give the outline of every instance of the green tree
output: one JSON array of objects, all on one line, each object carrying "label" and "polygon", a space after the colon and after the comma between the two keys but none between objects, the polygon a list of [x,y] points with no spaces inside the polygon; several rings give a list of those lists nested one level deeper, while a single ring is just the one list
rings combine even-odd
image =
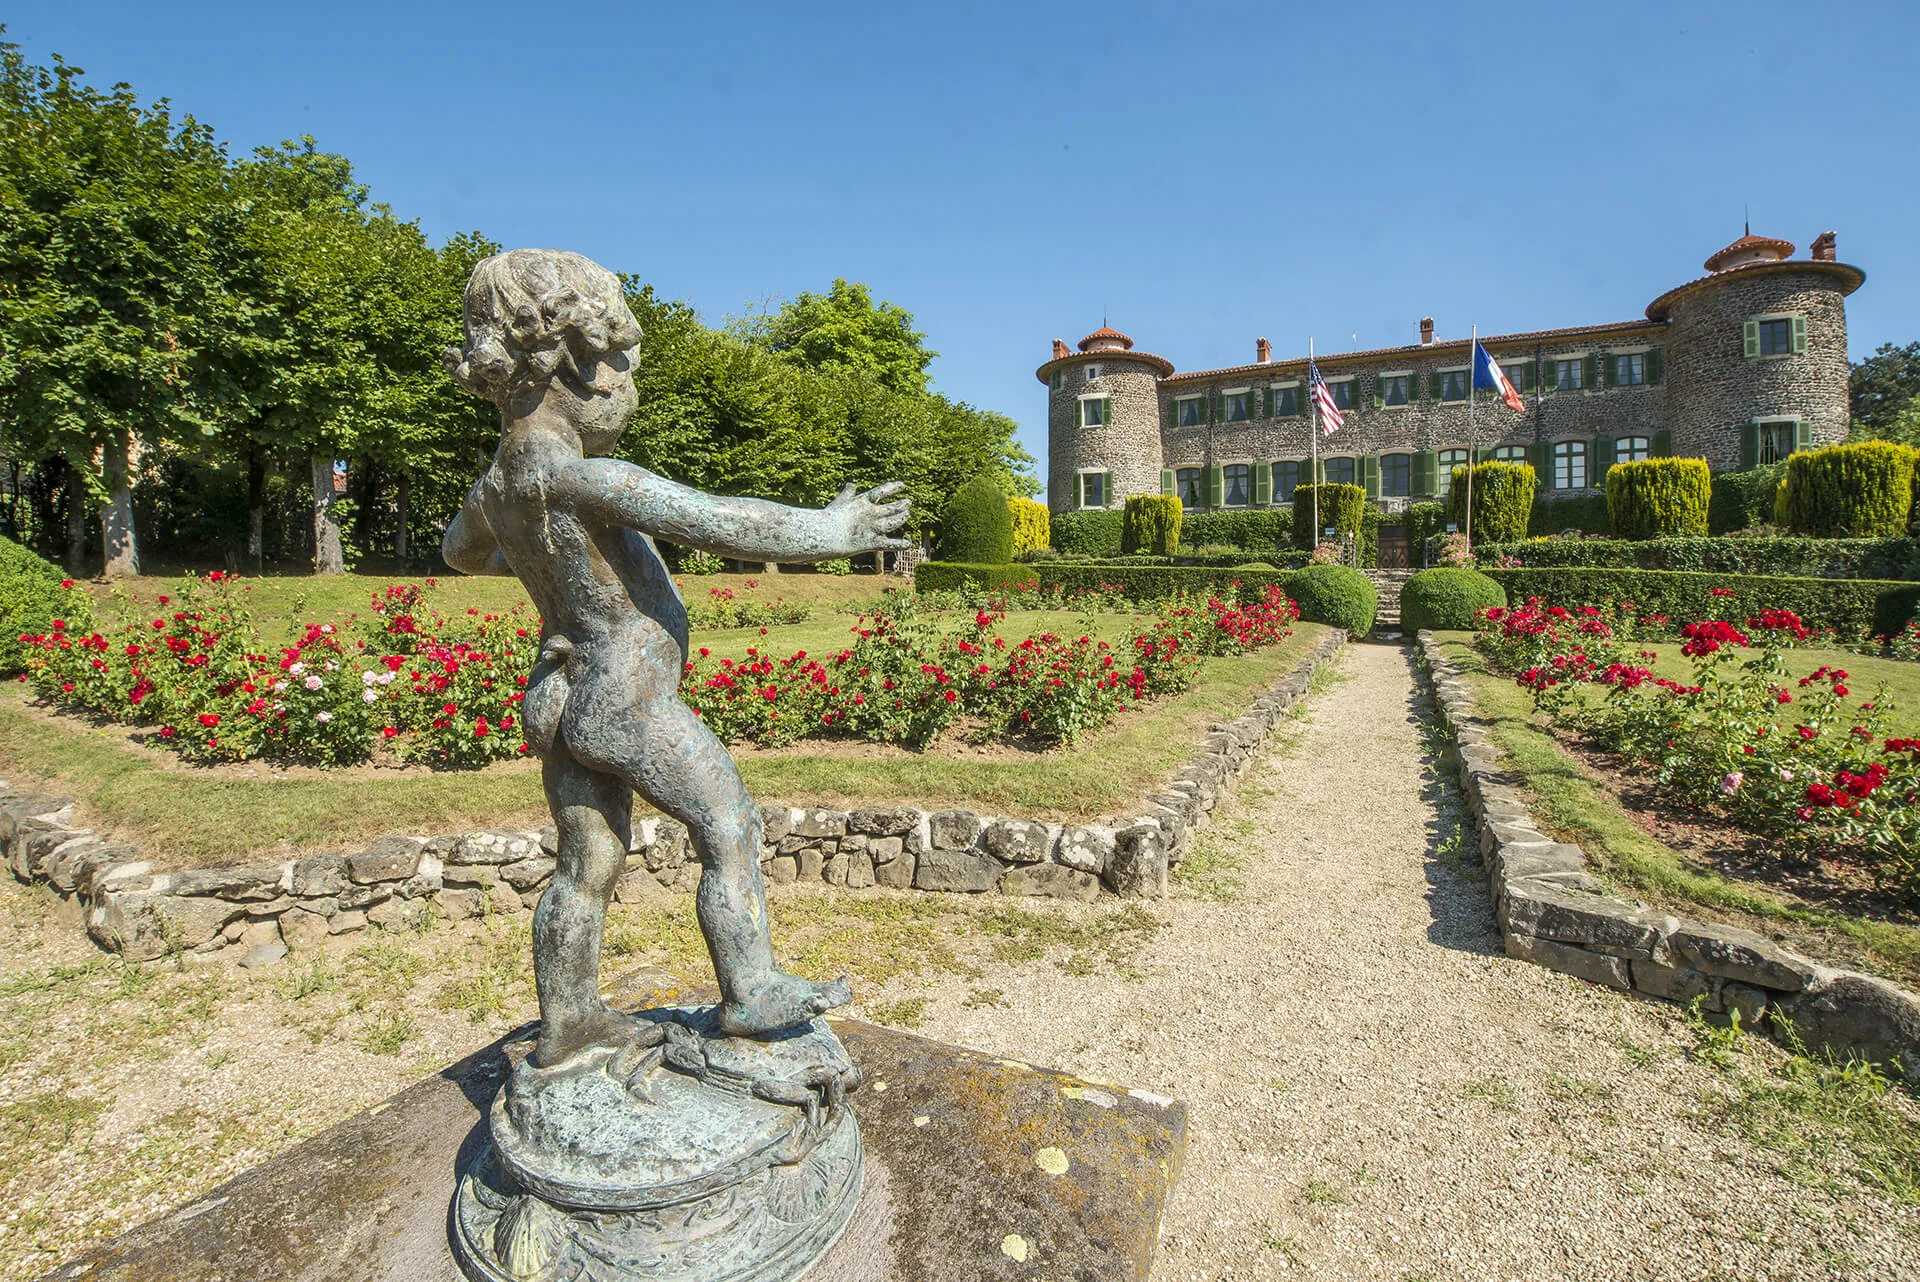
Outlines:
[{"label": "green tree", "polygon": [[1882,438],[1898,416],[1920,393],[1920,342],[1913,342],[1901,347],[1885,342],[1868,358],[1852,365],[1849,394],[1851,415],[1857,435]]},{"label": "green tree", "polygon": [[816,370],[849,372],[868,376],[892,391],[925,392],[929,380],[928,367],[937,353],[926,348],[924,333],[914,330],[912,313],[890,302],[874,303],[868,285],[837,278],[825,296],[805,291],[786,303],[759,327],[748,327],[751,340],[799,365]]}]

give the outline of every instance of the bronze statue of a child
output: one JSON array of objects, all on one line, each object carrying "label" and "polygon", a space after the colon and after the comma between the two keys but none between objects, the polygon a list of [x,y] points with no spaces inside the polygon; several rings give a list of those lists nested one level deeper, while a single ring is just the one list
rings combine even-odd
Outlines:
[{"label": "bronze statue of a child", "polygon": [[557,870],[534,915],[534,960],[542,1023],[534,1062],[550,1067],[589,1047],[624,1043],[637,1032],[635,1021],[605,1006],[599,992],[599,960],[606,908],[629,848],[632,793],[685,824],[704,867],[695,902],[723,994],[719,1023],[727,1034],[754,1035],[791,1027],[851,999],[845,979],[819,985],[785,973],[774,963],[761,868],[762,819],[727,749],[676,695],[689,644],[687,611],[652,537],[747,561],[806,561],[911,546],[896,535],[909,517],[896,482],[856,495],[851,485],[824,510],[799,509],[761,500],[710,496],[620,460],[593,456],[611,448],[638,402],[633,377],[641,331],[613,274],[577,253],[522,249],[489,257],[475,267],[464,297],[465,347],[447,352],[447,369],[462,387],[500,406],[503,433],[491,467],[472,488],[443,541],[444,559],[458,571],[517,575],[544,619],[539,656],[527,686],[522,716],[528,743],[543,759],[543,783],[558,830]]}]

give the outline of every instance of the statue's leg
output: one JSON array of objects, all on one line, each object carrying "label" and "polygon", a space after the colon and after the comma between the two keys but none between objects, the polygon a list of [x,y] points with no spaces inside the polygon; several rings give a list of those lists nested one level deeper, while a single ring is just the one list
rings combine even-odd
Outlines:
[{"label": "statue's leg", "polygon": [[633,1030],[631,1019],[607,1008],[600,997],[599,969],[606,908],[629,849],[631,790],[625,780],[589,769],[557,745],[543,761],[543,782],[558,834],[555,874],[533,913],[534,970],[543,1024],[534,1056],[540,1066],[555,1065],[584,1047],[620,1041]]},{"label": "statue's leg", "polygon": [[[651,804],[686,825],[693,846],[705,866],[696,897],[697,914],[712,957],[723,999],[720,1022],[729,1033],[750,1034],[790,1027],[851,999],[844,979],[821,985],[783,973],[775,964],[759,859],[763,830],[759,811],[727,749],[679,699],[669,697],[644,704],[635,720],[620,727],[617,759],[594,762],[599,769],[618,772]],[[615,734],[594,740],[595,753],[613,753]]]}]

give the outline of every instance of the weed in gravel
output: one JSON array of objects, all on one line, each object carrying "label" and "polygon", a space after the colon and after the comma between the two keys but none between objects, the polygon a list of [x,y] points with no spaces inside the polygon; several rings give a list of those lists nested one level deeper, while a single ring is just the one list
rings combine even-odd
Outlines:
[{"label": "weed in gravel", "polygon": [[58,965],[44,970],[33,969],[0,981],[0,999],[45,993],[54,994],[77,995],[97,972],[100,963],[89,963]]},{"label": "weed in gravel", "polygon": [[397,937],[378,935],[349,954],[348,963],[365,981],[365,988],[371,995],[396,998],[404,997],[412,990],[427,962],[426,958],[412,951]]},{"label": "weed in gravel", "polygon": [[962,1003],[967,1008],[981,1008],[1003,1006],[1007,1005],[1003,991],[997,988],[971,990]]},{"label": "weed in gravel", "polygon": [[1305,1249],[1294,1236],[1281,1234],[1270,1228],[1264,1231],[1260,1244],[1263,1249],[1283,1255],[1291,1265],[1300,1266],[1305,1263]]},{"label": "weed in gravel", "polygon": [[1483,1100],[1496,1112],[1517,1113],[1519,1110],[1512,1087],[1496,1078],[1486,1077],[1472,1080],[1464,1087],[1464,1093],[1469,1097]]},{"label": "weed in gravel", "polygon": [[1655,1066],[1661,1058],[1661,1048],[1641,1046],[1623,1032],[1615,1040],[1615,1044],[1634,1067],[1643,1069]]},{"label": "weed in gravel", "polygon": [[1728,1023],[1724,1026],[1717,1025],[1706,1019],[1704,1012],[1705,994],[1697,997],[1686,1007],[1688,1026],[1695,1039],[1695,1045],[1688,1050],[1689,1057],[1697,1062],[1708,1064],[1723,1071],[1731,1071],[1735,1065],[1734,1057],[1744,1036],[1739,1012],[1728,1012]]},{"label": "weed in gravel", "polygon": [[476,943],[475,953],[464,974],[448,980],[438,991],[436,1001],[441,1010],[466,1010],[470,1022],[479,1023],[504,1013],[507,1008],[525,997],[528,985],[531,925],[522,925],[516,928],[493,928]]},{"label": "weed in gravel", "polygon": [[304,968],[290,969],[274,980],[276,994],[284,1001],[298,1002],[335,987],[338,979],[329,966],[326,954],[315,951]]},{"label": "weed in gravel", "polygon": [[1304,1202],[1311,1205],[1345,1203],[1348,1198],[1327,1180],[1316,1177],[1308,1181],[1303,1188],[1301,1196]]},{"label": "weed in gravel", "polygon": [[419,1033],[418,1026],[403,1012],[390,1010],[377,1014],[358,1039],[359,1046],[368,1053],[378,1055],[394,1055]]},{"label": "weed in gravel", "polygon": [[920,1027],[924,1021],[929,1001],[923,997],[913,997],[878,1001],[867,1005],[867,1012],[875,1023],[911,1028]]},{"label": "weed in gravel", "polygon": [[11,1101],[0,1107],[0,1168],[19,1171],[27,1168],[31,1159],[43,1159],[82,1140],[96,1118],[109,1107],[110,1101],[75,1095],[64,1087]]},{"label": "weed in gravel", "polygon": [[1231,902],[1241,898],[1245,891],[1245,879],[1240,873],[1247,861],[1242,843],[1225,838],[1216,832],[1207,835],[1172,872],[1173,880],[1199,898],[1216,902]]}]

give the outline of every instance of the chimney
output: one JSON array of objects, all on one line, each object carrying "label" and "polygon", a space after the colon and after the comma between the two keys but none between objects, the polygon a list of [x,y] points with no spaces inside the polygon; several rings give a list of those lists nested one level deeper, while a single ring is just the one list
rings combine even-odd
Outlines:
[{"label": "chimney", "polygon": [[1433,317],[1423,317],[1419,323],[1420,335],[1420,341],[1422,345],[1432,345],[1434,341],[1435,325]]},{"label": "chimney", "polygon": [[1052,341],[1052,359],[1058,359],[1071,355],[1070,350],[1063,340],[1056,338]]},{"label": "chimney", "polygon": [[1268,339],[1260,336],[1256,341],[1256,364],[1271,364],[1271,345]]},{"label": "chimney", "polygon": [[1829,262],[1836,261],[1836,235],[1834,231],[1829,230],[1821,233],[1815,238],[1810,248],[1810,256],[1812,260]]}]

